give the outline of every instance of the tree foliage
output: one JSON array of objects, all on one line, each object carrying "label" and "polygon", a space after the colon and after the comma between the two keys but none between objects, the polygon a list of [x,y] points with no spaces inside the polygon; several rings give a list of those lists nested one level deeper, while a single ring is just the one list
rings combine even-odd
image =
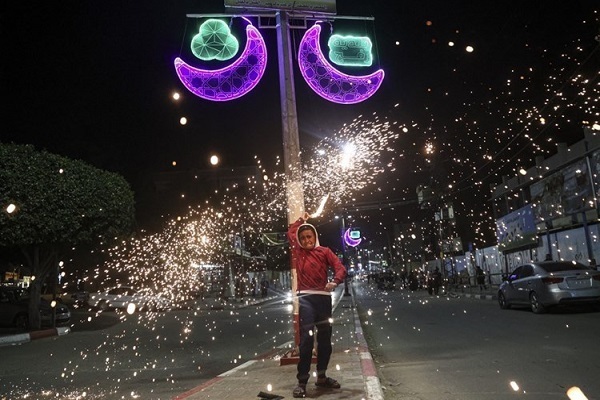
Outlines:
[{"label": "tree foliage", "polygon": [[[43,151],[38,151],[31,145],[0,144],[0,246],[20,249],[34,278],[31,291],[30,320],[34,328],[40,325],[37,300],[43,283],[50,272],[55,271],[59,253],[67,247],[129,232],[134,219],[134,197],[129,185],[120,175],[95,168],[81,161],[70,159]],[[6,208],[13,203],[17,209],[9,213]]]}]

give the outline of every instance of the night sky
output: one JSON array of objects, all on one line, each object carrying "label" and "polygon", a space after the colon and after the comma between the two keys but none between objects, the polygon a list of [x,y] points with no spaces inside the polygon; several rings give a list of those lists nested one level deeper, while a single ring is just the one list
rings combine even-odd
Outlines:
[{"label": "night sky", "polygon": [[[374,39],[375,66],[387,72],[381,91],[363,104],[345,106],[328,103],[310,90],[296,69],[295,79],[301,144],[306,146],[331,135],[356,117],[368,119],[373,113],[412,127],[396,145],[406,164],[388,175],[376,195],[393,199],[413,198],[418,183],[447,188],[451,183],[464,223],[474,229],[470,240],[484,239],[493,228],[488,209],[478,208],[489,199],[489,185],[500,182],[502,174],[513,175],[520,166],[531,167],[535,156],[555,154],[556,142],[573,143],[583,138],[582,124],[600,123],[598,106],[600,53],[597,36],[600,32],[598,1],[394,1],[337,1],[338,15],[373,16],[375,21],[334,22],[334,31],[347,29],[348,24]],[[275,30],[262,30],[270,55],[266,74],[254,90],[241,99],[225,103],[214,103],[194,97],[180,84],[171,62],[178,56],[193,62],[187,45],[197,31],[200,21],[185,17],[189,13],[226,13],[222,0],[141,2],[129,1],[50,0],[41,2],[8,0],[1,3],[2,111],[0,141],[27,143],[125,175],[135,189],[142,175],[171,168],[174,160],[179,168],[207,168],[210,154],[220,154],[223,167],[253,165],[255,154],[268,165],[282,152]],[[294,31],[292,40],[297,46],[304,31]],[[184,96],[176,103],[170,97],[175,90]],[[482,220],[489,226],[485,234],[477,231]],[[180,116],[189,118],[186,127],[179,124]],[[460,197],[466,191],[473,205]]]}]

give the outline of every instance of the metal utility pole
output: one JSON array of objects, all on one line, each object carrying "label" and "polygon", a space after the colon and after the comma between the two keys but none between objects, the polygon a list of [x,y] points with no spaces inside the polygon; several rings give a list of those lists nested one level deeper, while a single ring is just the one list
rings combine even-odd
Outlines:
[{"label": "metal utility pole", "polygon": [[[276,12],[276,26],[278,49],[278,57],[283,145],[283,157],[287,184],[286,189],[288,213],[288,224],[291,224],[304,213],[304,199],[302,183],[302,175],[295,90],[290,39],[289,14],[282,10]],[[295,262],[290,253],[291,284],[293,309],[294,342],[297,349],[299,343],[299,304],[297,296],[297,276]],[[286,357],[286,359],[294,363],[293,359]],[[282,357],[281,364],[285,364]],[[291,354],[296,359],[295,354]]]},{"label": "metal utility pole", "polygon": [[283,155],[285,170],[285,175],[287,179],[287,189],[288,223],[293,223],[304,211],[304,198],[302,184],[302,174],[300,154],[296,101],[292,62],[293,58],[291,50],[290,39],[289,17],[287,11],[277,11],[276,16],[276,27],[278,47],[278,57],[280,92],[283,145]]}]

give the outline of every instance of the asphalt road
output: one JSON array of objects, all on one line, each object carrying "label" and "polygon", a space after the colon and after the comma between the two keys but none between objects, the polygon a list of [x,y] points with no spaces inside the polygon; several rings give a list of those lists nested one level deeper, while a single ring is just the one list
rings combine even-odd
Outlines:
[{"label": "asphalt road", "polygon": [[576,385],[591,399],[600,398],[600,366],[597,342],[600,329],[600,313],[587,308],[560,309],[547,314],[537,315],[528,310],[501,310],[496,301],[475,299],[430,296],[425,292],[396,291],[384,292],[367,283],[355,286],[355,294],[364,331],[377,367],[386,400],[496,400],[522,398],[533,400],[568,399],[566,391]]},{"label": "asphalt road", "polygon": [[[567,399],[566,391],[576,385],[591,399],[599,398],[600,388],[598,354],[595,344],[600,327],[599,313],[584,309],[566,309],[538,316],[527,310],[501,310],[495,301],[465,298],[429,296],[425,291],[411,292],[407,290],[381,291],[363,281],[353,285],[360,316],[386,400],[501,400],[521,397],[536,400]],[[0,399],[43,398],[78,399],[169,399],[263,354],[269,354],[293,337],[290,310],[283,299],[235,310],[187,310],[129,315],[111,312],[99,314],[74,310],[73,331],[67,335],[37,340],[17,346],[0,347]]]},{"label": "asphalt road", "polygon": [[72,317],[73,331],[67,335],[36,340],[21,345],[0,347],[0,355],[3,361],[0,365],[0,399],[43,398],[78,399],[169,399],[209,380],[216,376],[260,355],[273,352],[275,347],[293,339],[290,309],[281,300],[239,309],[201,310],[184,310],[130,315],[112,312],[98,314],[75,310]]}]

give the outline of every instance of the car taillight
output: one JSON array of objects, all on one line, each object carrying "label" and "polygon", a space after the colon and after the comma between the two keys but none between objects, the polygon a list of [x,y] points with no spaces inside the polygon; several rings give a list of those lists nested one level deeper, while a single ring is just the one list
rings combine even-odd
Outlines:
[{"label": "car taillight", "polygon": [[544,284],[556,284],[560,283],[565,279],[561,277],[545,277],[541,279]]}]

